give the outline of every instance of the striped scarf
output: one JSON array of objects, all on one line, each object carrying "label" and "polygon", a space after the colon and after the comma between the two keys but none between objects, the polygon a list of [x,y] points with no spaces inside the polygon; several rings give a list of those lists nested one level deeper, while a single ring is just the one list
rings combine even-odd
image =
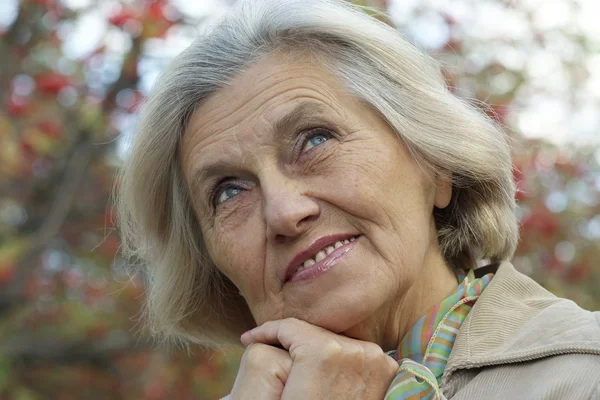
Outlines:
[{"label": "striped scarf", "polygon": [[459,284],[456,291],[426,313],[403,338],[397,350],[391,354],[399,363],[398,372],[386,394],[385,400],[415,400],[420,399],[435,400],[443,398],[440,391],[441,380],[457,334],[460,327],[477,299],[493,277],[494,273],[490,272],[478,278],[475,274],[475,270],[470,270],[466,275],[464,270],[455,270]]}]

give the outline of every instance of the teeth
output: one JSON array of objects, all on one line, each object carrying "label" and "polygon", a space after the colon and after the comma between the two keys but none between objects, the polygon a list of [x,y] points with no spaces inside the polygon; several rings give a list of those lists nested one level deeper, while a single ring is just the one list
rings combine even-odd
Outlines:
[{"label": "teeth", "polygon": [[318,262],[325,258],[326,256],[326,255],[325,251],[322,250],[318,252],[315,257],[315,260]]},{"label": "teeth", "polygon": [[349,239],[335,242],[334,245],[329,246],[322,250],[317,253],[314,259],[308,259],[299,267],[297,271],[307,268],[315,264],[323,259],[330,254],[336,249],[344,245],[354,241],[356,238],[354,237]]}]

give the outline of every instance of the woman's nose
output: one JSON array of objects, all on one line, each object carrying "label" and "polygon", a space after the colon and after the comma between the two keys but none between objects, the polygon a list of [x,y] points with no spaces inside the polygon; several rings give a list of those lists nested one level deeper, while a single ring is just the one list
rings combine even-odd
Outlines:
[{"label": "woman's nose", "polygon": [[268,185],[263,185],[264,213],[266,224],[266,229],[267,239],[273,242],[279,242],[283,241],[287,238],[298,236],[305,232],[318,217],[321,209],[315,199],[305,194],[305,189],[304,184],[279,178],[276,182],[272,182]]}]

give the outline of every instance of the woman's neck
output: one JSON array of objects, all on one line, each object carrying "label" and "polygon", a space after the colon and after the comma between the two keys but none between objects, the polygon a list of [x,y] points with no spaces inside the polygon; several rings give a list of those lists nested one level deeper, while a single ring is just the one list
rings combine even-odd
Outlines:
[{"label": "woman's neck", "polygon": [[455,274],[445,262],[440,253],[434,254],[425,261],[419,275],[412,286],[405,293],[400,293],[385,304],[377,313],[346,331],[342,333],[349,337],[376,343],[385,351],[395,350],[405,335],[414,325],[429,309],[442,301],[456,289],[458,283]]}]

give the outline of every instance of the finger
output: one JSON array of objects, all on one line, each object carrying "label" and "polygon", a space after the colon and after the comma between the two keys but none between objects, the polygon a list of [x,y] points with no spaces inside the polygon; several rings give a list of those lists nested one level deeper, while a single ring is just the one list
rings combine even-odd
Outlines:
[{"label": "finger", "polygon": [[242,343],[246,346],[252,343],[259,343],[275,345],[280,344],[288,351],[293,343],[299,340],[304,341],[311,340],[316,335],[322,334],[324,330],[308,323],[294,318],[289,318],[283,320],[269,321],[258,327],[244,333],[241,337]]},{"label": "finger", "polygon": [[284,384],[292,365],[292,361],[287,351],[271,346],[260,344],[255,344],[247,348],[242,358],[240,369],[253,373],[267,374],[278,377]]},{"label": "finger", "polygon": [[278,400],[280,399],[292,368],[292,361],[289,354],[286,350],[278,349],[272,346],[257,343],[247,347],[242,358],[237,376],[232,391],[229,396],[230,400],[259,398],[262,399]]},{"label": "finger", "polygon": [[399,369],[399,364],[397,360],[390,356],[386,354],[385,357],[387,368],[390,374],[396,375]]}]

